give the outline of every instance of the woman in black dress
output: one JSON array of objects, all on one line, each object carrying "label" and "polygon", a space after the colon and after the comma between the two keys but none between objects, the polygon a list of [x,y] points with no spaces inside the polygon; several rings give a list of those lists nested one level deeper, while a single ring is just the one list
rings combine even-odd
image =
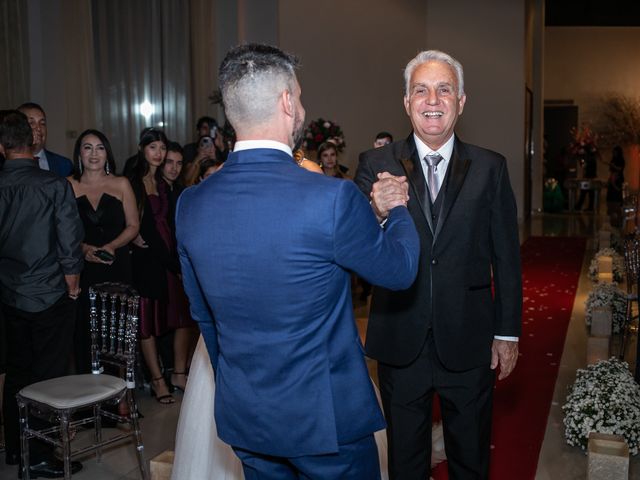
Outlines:
[{"label": "woman in black dress", "polygon": [[107,281],[121,282],[130,284],[132,280],[129,244],[138,234],[139,227],[138,214],[133,191],[129,182],[125,177],[115,176],[115,163],[110,143],[104,134],[98,130],[90,129],[85,131],[78,137],[74,149],[74,172],[68,179],[74,191],[80,216],[85,230],[85,236],[82,245],[85,263],[80,282],[82,292],[80,301],[81,307],[74,337],[75,343],[75,368],[78,373],[89,373],[91,364],[89,326],[88,314],[89,310],[88,293],[90,286]]}]

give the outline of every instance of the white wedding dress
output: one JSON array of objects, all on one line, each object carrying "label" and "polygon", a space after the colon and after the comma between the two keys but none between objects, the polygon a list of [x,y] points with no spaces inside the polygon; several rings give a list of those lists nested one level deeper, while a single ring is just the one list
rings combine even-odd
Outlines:
[{"label": "white wedding dress", "polygon": [[[191,364],[189,377],[182,403],[177,429],[175,445],[175,454],[171,480],[240,480],[244,479],[241,462],[230,447],[218,438],[214,414],[215,384],[211,362],[202,336],[200,336]],[[387,441],[385,431],[381,430],[374,434],[378,450],[382,480],[388,480],[387,457]],[[437,452],[440,449],[440,457],[435,463],[443,460],[442,427],[438,426],[433,433],[433,446],[435,451],[432,457],[432,466]],[[374,383],[374,388],[380,402],[379,392]]]},{"label": "white wedding dress", "polygon": [[[178,480],[244,480],[241,462],[230,447],[218,438],[214,415],[215,384],[210,359],[202,336],[200,336],[191,364],[189,378],[182,402],[175,443],[175,454],[171,480]],[[384,430],[375,433],[383,480],[387,480],[387,442]]]}]

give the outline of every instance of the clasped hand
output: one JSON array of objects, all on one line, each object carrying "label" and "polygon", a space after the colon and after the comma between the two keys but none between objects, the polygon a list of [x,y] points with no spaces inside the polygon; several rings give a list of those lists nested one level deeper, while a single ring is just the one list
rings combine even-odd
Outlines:
[{"label": "clasped hand", "polygon": [[378,181],[373,184],[371,194],[371,201],[373,209],[379,221],[381,221],[387,217],[390,210],[398,206],[406,206],[409,199],[408,192],[408,183],[405,176],[394,176],[387,172],[377,173]]}]

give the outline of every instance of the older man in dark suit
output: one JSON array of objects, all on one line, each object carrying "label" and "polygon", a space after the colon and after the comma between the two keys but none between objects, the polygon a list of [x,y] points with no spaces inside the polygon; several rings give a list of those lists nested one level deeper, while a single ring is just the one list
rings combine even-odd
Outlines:
[{"label": "older man in dark suit", "polygon": [[407,139],[362,154],[355,181],[364,193],[372,196],[372,205],[380,221],[387,216],[385,205],[380,196],[385,184],[407,175],[410,185],[409,209],[421,237],[421,260],[417,279],[409,289],[393,292],[380,287],[374,290],[366,343],[367,354],[378,360],[381,392],[388,426],[390,479],[421,479],[429,478],[432,395],[438,393],[441,405],[450,479],[488,479],[492,396],[495,368],[500,367],[500,379],[510,374],[517,360],[522,301],[516,204],[509,180],[505,158],[497,153],[460,141],[454,134],[454,128],[465,103],[462,65],[447,54],[435,50],[419,53],[406,67],[404,104],[414,131]]}]

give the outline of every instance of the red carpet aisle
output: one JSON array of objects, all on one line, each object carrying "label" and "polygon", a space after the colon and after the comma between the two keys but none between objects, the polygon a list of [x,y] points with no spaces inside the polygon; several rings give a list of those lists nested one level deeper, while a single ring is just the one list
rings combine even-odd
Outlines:
[{"label": "red carpet aisle", "polygon": [[[492,480],[523,480],[534,479],[552,397],[583,260],[586,239],[569,237],[531,237],[521,246],[523,285],[523,332],[520,341],[520,357],[514,373],[504,381],[499,382],[495,391],[494,404],[491,475]],[[447,480],[446,462],[437,466],[432,475],[435,480]]]}]

